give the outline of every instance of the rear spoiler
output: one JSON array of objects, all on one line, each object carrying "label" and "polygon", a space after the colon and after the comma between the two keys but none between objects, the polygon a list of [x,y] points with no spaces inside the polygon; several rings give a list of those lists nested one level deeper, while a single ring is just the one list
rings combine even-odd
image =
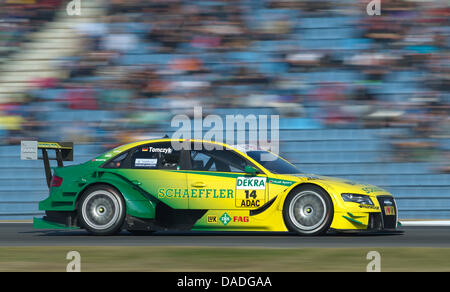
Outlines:
[{"label": "rear spoiler", "polygon": [[[50,187],[51,180],[52,174],[51,176],[50,160],[56,160],[58,167],[63,167],[63,161],[73,161],[73,142],[49,142],[27,141],[21,141],[21,160],[34,160],[43,159],[46,177],[48,187]],[[48,150],[55,150],[56,158],[49,158]],[[38,151],[40,148],[42,151],[42,155],[40,158],[38,155]]]}]

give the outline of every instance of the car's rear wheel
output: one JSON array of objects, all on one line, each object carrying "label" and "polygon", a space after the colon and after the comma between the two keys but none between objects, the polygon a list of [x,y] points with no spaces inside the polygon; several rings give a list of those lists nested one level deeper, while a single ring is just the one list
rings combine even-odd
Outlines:
[{"label": "car's rear wheel", "polygon": [[306,185],[293,189],[286,199],[283,208],[283,215],[284,221],[288,229],[302,235],[321,235],[328,231],[332,221],[334,212],[333,208],[333,204],[329,195],[320,187],[313,185]]},{"label": "car's rear wheel", "polygon": [[112,235],[121,231],[125,217],[125,204],[122,195],[115,189],[107,185],[98,185],[90,188],[85,191],[79,201],[78,216],[82,227],[94,235]]}]

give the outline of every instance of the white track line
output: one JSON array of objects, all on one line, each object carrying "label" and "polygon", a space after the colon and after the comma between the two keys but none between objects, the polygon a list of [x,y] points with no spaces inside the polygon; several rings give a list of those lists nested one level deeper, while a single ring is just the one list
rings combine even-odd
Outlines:
[{"label": "white track line", "polygon": [[22,222],[18,221],[0,221],[0,224],[31,224],[34,222],[32,221],[20,221]]},{"label": "white track line", "polygon": [[422,227],[433,226],[450,226],[450,220],[438,220],[420,221],[404,221],[400,220],[402,226],[418,226]]}]

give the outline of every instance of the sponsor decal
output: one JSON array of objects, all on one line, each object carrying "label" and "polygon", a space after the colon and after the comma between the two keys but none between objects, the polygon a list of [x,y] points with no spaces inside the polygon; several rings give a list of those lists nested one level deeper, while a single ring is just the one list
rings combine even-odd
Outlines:
[{"label": "sponsor decal", "polygon": [[395,208],[392,206],[386,206],[384,207],[385,215],[395,215]]},{"label": "sponsor decal", "polygon": [[149,152],[158,153],[170,154],[174,151],[173,150],[172,148],[159,148],[149,147],[148,150]]},{"label": "sponsor decal", "polygon": [[261,204],[260,200],[241,200],[241,204],[240,202],[239,207],[243,207],[256,208],[261,206]]},{"label": "sponsor decal", "polygon": [[199,199],[203,198],[208,199],[234,199],[234,189],[192,189],[170,188],[159,188],[158,191],[158,198],[190,198]]},{"label": "sponsor decal", "polygon": [[158,159],[154,158],[150,159],[144,159],[138,158],[136,159],[135,160],[135,166],[138,167],[156,167]]},{"label": "sponsor decal", "polygon": [[236,207],[243,208],[256,208],[262,206],[264,203],[265,191],[263,190],[245,190],[238,192],[237,191],[236,203]]},{"label": "sponsor decal", "polygon": [[292,181],[278,180],[270,180],[269,183],[275,184],[279,185],[288,186],[292,185],[293,183]]},{"label": "sponsor decal", "polygon": [[231,217],[226,213],[224,213],[219,219],[225,226],[231,221]]},{"label": "sponsor decal", "polygon": [[211,223],[214,224],[218,222],[217,220],[217,216],[215,215],[208,215],[207,218],[207,223]]},{"label": "sponsor decal", "polygon": [[237,177],[236,185],[236,189],[241,190],[265,190],[266,186],[266,178],[264,177]]},{"label": "sponsor decal", "polygon": [[383,192],[384,190],[378,187],[373,186],[373,187],[371,186],[369,187],[365,187],[361,189],[368,194],[375,192]]},{"label": "sponsor decal", "polygon": [[244,223],[250,222],[249,221],[249,216],[233,216],[233,222]]},{"label": "sponsor decal", "polygon": [[379,210],[381,209],[377,206],[362,204],[360,204],[359,207],[362,208],[370,209],[375,210]]},{"label": "sponsor decal", "polygon": [[38,146],[42,148],[60,148],[61,146],[57,143],[50,143],[42,142],[38,142]]},{"label": "sponsor decal", "polygon": [[37,160],[38,158],[38,142],[36,141],[21,141],[21,160]]}]

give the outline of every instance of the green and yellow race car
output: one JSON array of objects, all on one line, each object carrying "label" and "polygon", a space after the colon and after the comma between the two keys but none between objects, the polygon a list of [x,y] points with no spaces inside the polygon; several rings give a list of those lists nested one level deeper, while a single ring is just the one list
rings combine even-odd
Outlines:
[{"label": "green and yellow race car", "polygon": [[[45,211],[44,218],[34,218],[34,227],[44,229],[67,228],[82,228],[96,235],[113,235],[125,229],[133,233],[148,233],[164,230],[240,231],[288,231],[303,235],[320,235],[330,230],[341,231],[373,231],[396,230],[398,222],[396,202],[390,193],[378,187],[347,180],[301,173],[293,164],[270,152],[249,147],[235,147],[211,141],[174,139],[165,138],[131,143],[113,149],[83,164],[64,167],[62,162],[73,158],[73,143],[22,141],[22,159],[37,159],[36,151],[41,148],[50,192],[49,197],[39,203],[39,209]],[[50,169],[48,150],[55,150],[58,167]],[[186,147],[178,147],[182,143]]]}]

